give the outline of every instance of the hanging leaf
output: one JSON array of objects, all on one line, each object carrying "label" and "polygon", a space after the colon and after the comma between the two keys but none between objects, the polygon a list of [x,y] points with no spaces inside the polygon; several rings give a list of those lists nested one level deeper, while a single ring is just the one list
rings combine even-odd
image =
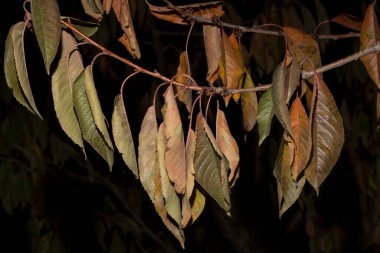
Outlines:
[{"label": "hanging leaf", "polygon": [[227,159],[229,163],[229,167],[230,171],[228,181],[231,182],[234,177],[239,164],[239,150],[237,144],[230,131],[224,112],[217,108],[216,125],[216,141],[218,146],[224,155]]},{"label": "hanging leaf", "polygon": [[192,202],[192,210],[191,208],[192,216],[192,223],[194,223],[199,217],[203,211],[205,206],[206,200],[205,196],[197,189],[195,189],[194,198]]},{"label": "hanging leaf", "polygon": [[318,193],[320,185],[330,173],[338,159],[344,142],[344,130],[342,120],[333,97],[328,88],[318,73],[314,77],[314,86],[312,107],[311,116],[311,133],[313,146],[311,155],[311,159],[308,166],[305,171],[306,178]]},{"label": "hanging leaf", "polygon": [[103,0],[103,8],[106,14],[109,14],[112,7],[112,4],[113,0]]},{"label": "hanging leaf", "polygon": [[[373,4],[370,4],[367,9],[364,18],[361,28],[360,41],[360,48],[361,50],[374,45],[380,41],[380,32],[376,14]],[[377,86],[378,89],[380,89],[380,53],[373,53],[367,55],[360,58],[364,65],[369,75],[373,81]]]},{"label": "hanging leaf", "polygon": [[[90,104],[90,100],[86,92],[87,91],[85,87],[89,81],[93,81],[88,79],[88,69],[86,68],[76,79],[73,84],[73,88],[74,108],[79,121],[80,128],[84,139],[106,160],[111,170],[113,163],[113,150],[112,145],[110,146],[105,139],[103,134],[98,128],[95,121],[94,113],[104,115],[101,111],[94,112]],[[104,119],[104,116],[101,118]],[[107,132],[107,136],[109,137]]]},{"label": "hanging leaf", "polygon": [[286,102],[286,87],[291,86],[287,82],[286,75],[285,66],[284,62],[281,62],[276,69],[273,75],[272,86],[271,86],[273,106],[274,113],[285,130],[293,139],[293,134],[291,126],[288,108]]},{"label": "hanging leaf", "polygon": [[81,0],[82,6],[86,14],[90,16],[100,22],[102,20],[104,12],[103,4],[99,1],[101,0]]},{"label": "hanging leaf", "polygon": [[298,198],[302,190],[305,183],[305,177],[303,177],[298,181],[294,181],[291,176],[291,173],[290,169],[292,157],[290,149],[291,149],[284,139],[282,139],[280,145],[279,152],[275,164],[274,171],[273,173],[277,181],[277,186],[279,206],[279,217],[281,217],[286,210],[293,205]]},{"label": "hanging leaf", "polygon": [[[39,112],[36,106],[31,89],[28,76],[27,68],[26,64],[23,38],[26,24],[23,22],[18,22],[10,28],[9,35],[12,39],[13,51],[13,56],[17,75],[18,79],[21,89],[23,95],[32,111],[38,116],[42,119],[42,117]],[[8,58],[10,56],[9,51],[7,54]],[[7,71],[8,75],[12,71]],[[8,76],[8,78],[13,79],[13,77]],[[13,89],[16,84],[12,84]]]},{"label": "hanging leaf", "polygon": [[[97,32],[100,25],[99,23],[89,22],[84,21],[70,17],[60,17],[63,18],[68,19],[70,20],[70,24],[73,26],[82,33],[88,37],[90,37],[94,35]],[[82,36],[75,33],[74,32],[74,37],[79,41],[83,41],[84,39]]]},{"label": "hanging leaf", "polygon": [[[176,8],[184,12],[188,13],[192,13],[192,15],[201,17],[207,19],[209,19],[217,17],[221,17],[224,13],[222,9],[223,1],[212,1],[214,2],[200,3],[185,5],[176,5]],[[184,25],[188,25],[189,23],[178,11],[170,7],[160,6],[155,6],[146,1],[150,11],[154,16],[160,19],[174,23]]]},{"label": "hanging leaf", "polygon": [[310,155],[309,150],[310,152],[309,146],[311,142],[309,138],[310,134],[309,121],[305,110],[299,97],[296,97],[292,105],[290,113],[291,127],[292,127],[295,147],[295,153],[293,162],[291,166],[291,175],[294,181],[297,181],[298,177],[305,168]]},{"label": "hanging leaf", "polygon": [[162,194],[165,201],[165,207],[167,212],[173,219],[177,224],[181,224],[181,209],[180,200],[173,186],[170,182],[166,168],[165,161],[165,151],[167,142],[165,136],[164,124],[162,123],[158,129],[157,138],[157,157],[156,166],[158,166],[158,170],[160,174],[162,190]]},{"label": "hanging leaf", "polygon": [[206,79],[209,83],[209,84],[213,84],[217,79],[219,75],[219,64],[221,60],[222,53],[221,42],[221,29],[217,26],[204,25],[203,27],[204,43],[207,62],[208,70],[207,74]]},{"label": "hanging leaf", "polygon": [[165,93],[164,92],[165,105],[166,105],[163,113],[165,129],[165,136],[167,140],[167,146],[165,154],[165,160],[166,166],[170,180],[173,184],[178,194],[185,194],[186,184],[186,160],[185,147],[182,124],[179,111],[176,102],[173,91],[172,85],[169,85]]},{"label": "hanging leaf", "polygon": [[74,143],[80,146],[83,151],[84,147],[78,120],[74,110],[72,85],[73,83],[83,70],[83,64],[81,56],[76,47],[76,41],[72,35],[63,30],[61,38],[61,45],[58,57],[59,59],[57,66],[53,71],[51,80],[52,86],[52,92],[55,111],[59,122],[63,130]]},{"label": "hanging leaf", "polygon": [[[184,75],[186,75],[190,76],[191,75],[190,71],[190,67],[188,63],[188,56],[186,52],[187,51],[185,51],[180,54],[179,62],[179,66],[177,68],[177,73],[178,77],[175,78],[175,80],[181,83],[189,85],[191,84],[191,80]],[[191,112],[192,104],[192,91],[189,89],[184,89],[186,88],[180,86],[176,86],[177,93],[178,95],[177,96],[180,101],[185,104],[186,108],[189,113]]]},{"label": "hanging leaf", "polygon": [[[223,36],[222,37],[222,45],[223,55],[221,58],[221,62],[219,63],[220,75],[225,88],[232,89],[241,88],[243,80],[243,76],[245,69],[243,58],[238,43],[234,34],[229,37],[222,31]],[[223,97],[226,105],[227,106],[232,95],[228,95]],[[236,102],[240,99],[240,94],[235,94],[234,98]]]},{"label": "hanging leaf", "polygon": [[269,89],[263,93],[259,101],[257,120],[260,138],[259,139],[259,145],[261,145],[266,138],[269,135],[271,127],[272,119],[274,114],[272,97],[272,93],[271,89]]},{"label": "hanging leaf", "polygon": [[[258,110],[258,105],[257,96],[256,92],[251,92],[247,93],[242,93],[241,96],[241,106],[242,110],[243,126],[245,131],[248,132],[252,130],[256,122]],[[251,77],[249,73],[245,70],[245,75],[243,87],[244,89],[253,88],[255,87]]]},{"label": "hanging leaf", "polygon": [[124,162],[137,178],[139,177],[138,172],[138,168],[137,161],[134,144],[126,111],[124,102],[120,94],[115,97],[114,106],[114,110],[112,116],[112,132],[114,141],[117,148],[122,155]]},{"label": "hanging leaf", "polygon": [[112,3],[112,7],[116,17],[121,26],[122,30],[123,30],[125,35],[121,38],[123,44],[134,58],[140,59],[141,58],[141,54],[137,40],[130,12],[129,4],[128,0],[113,0]]},{"label": "hanging leaf", "polygon": [[380,129],[380,91],[377,91],[377,103],[376,110],[377,114],[376,112],[377,116],[377,131],[379,131]]},{"label": "hanging leaf", "polygon": [[[197,142],[195,152],[194,164],[195,168],[195,176],[196,180],[209,195],[227,212],[229,212],[230,206],[230,202],[229,195],[225,193],[229,191],[228,182],[222,182],[223,179],[222,170],[225,169],[223,155],[217,147],[216,141],[203,116],[200,112],[197,117],[196,127],[197,137]],[[227,181],[227,177],[223,180]]]},{"label": "hanging leaf", "polygon": [[362,21],[358,18],[357,17],[345,14],[341,14],[330,20],[332,21],[347,28],[360,32],[362,24]]},{"label": "hanging leaf", "polygon": [[55,57],[57,53],[60,41],[61,31],[60,14],[59,7],[56,0],[31,0],[31,11],[32,15],[33,29],[36,35],[40,50],[41,50],[47,73],[50,74],[50,66]]},{"label": "hanging leaf", "polygon": [[291,56],[290,57],[291,63],[287,66],[285,70],[286,74],[286,80],[285,84],[286,84],[285,88],[286,100],[286,104],[289,104],[289,102],[291,98],[296,90],[300,82],[300,80],[301,72],[299,63],[295,57]]}]

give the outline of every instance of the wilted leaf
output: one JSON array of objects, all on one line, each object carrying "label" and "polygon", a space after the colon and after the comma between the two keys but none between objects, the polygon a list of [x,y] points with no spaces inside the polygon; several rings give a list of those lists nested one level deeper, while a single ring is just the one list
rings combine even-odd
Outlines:
[{"label": "wilted leaf", "polygon": [[[59,60],[57,66],[53,71],[52,76],[52,92],[55,111],[59,122],[62,128],[72,141],[83,149],[84,147],[78,120],[74,110],[72,84],[83,70],[83,62],[80,54],[75,46],[76,42],[72,35],[63,30],[61,38],[61,45],[59,53]],[[70,51],[74,49],[76,51]]]},{"label": "wilted leaf", "polygon": [[[188,64],[188,57],[186,51],[185,51],[180,54],[179,62],[179,66],[177,68],[177,73],[178,77],[175,78],[175,80],[181,83],[188,84],[188,86],[191,82],[191,80],[184,75],[186,75],[190,76],[191,75],[190,71],[190,67]],[[180,101],[185,104],[186,108],[189,113],[191,112],[192,104],[192,91],[189,89],[184,89],[186,88],[180,86],[176,86],[177,93],[178,95],[177,96]]]},{"label": "wilted leaf", "polygon": [[122,155],[123,159],[126,164],[131,170],[137,178],[139,177],[138,172],[138,168],[137,161],[134,144],[126,111],[124,102],[120,94],[115,97],[114,106],[114,110],[112,116],[112,132],[114,141],[117,148]]},{"label": "wilted leaf", "polygon": [[131,17],[129,5],[128,0],[113,0],[112,5],[112,7],[117,19],[118,20],[125,35],[121,38],[123,44],[134,58],[140,59],[141,55],[141,54],[134,29],[133,22]]},{"label": "wilted leaf", "polygon": [[291,175],[294,181],[297,181],[297,179],[300,174],[305,168],[309,159],[310,154],[309,153],[310,149],[308,148],[311,142],[309,139],[310,135],[310,131],[308,118],[305,110],[299,97],[296,97],[292,105],[290,113],[290,117],[294,140],[295,148],[294,160],[291,166]]},{"label": "wilted leaf", "polygon": [[164,124],[162,123],[158,129],[157,138],[157,161],[156,161],[160,175],[161,180],[162,192],[163,197],[165,201],[165,207],[167,212],[173,219],[178,225],[181,224],[181,209],[180,200],[174,188],[169,179],[165,163],[165,158],[166,140],[165,135]]},{"label": "wilted leaf", "polygon": [[57,53],[60,41],[61,31],[60,14],[59,7],[56,0],[31,0],[31,8],[33,27],[34,31],[36,35],[40,50],[41,50],[47,73],[50,74],[50,66],[55,57]]},{"label": "wilted leaf", "polygon": [[[197,140],[194,163],[195,169],[195,176],[196,180],[209,195],[227,212],[229,212],[230,206],[230,202],[229,195],[226,196],[226,191],[229,191],[228,182],[223,182],[222,170],[225,169],[223,155],[217,147],[215,138],[212,134],[212,132],[209,128],[202,114],[200,112],[197,117],[196,129],[197,135]],[[227,178],[224,179],[227,181]]]},{"label": "wilted leaf", "polygon": [[279,206],[279,216],[281,217],[284,212],[290,207],[291,207],[298,198],[303,188],[305,181],[305,177],[303,177],[298,181],[294,181],[291,176],[290,166],[292,158],[290,149],[291,149],[283,138],[281,141],[279,152],[276,160],[274,169],[273,173],[277,181],[277,186]]},{"label": "wilted leaf", "polygon": [[[74,108],[78,119],[82,134],[83,138],[106,160],[111,170],[113,163],[113,148],[108,144],[104,138],[103,134],[97,127],[93,113],[104,115],[101,111],[93,112],[90,103],[89,99],[86,92],[86,82],[89,82],[88,77],[88,70],[85,69],[76,79],[73,84],[73,88]],[[108,130],[107,133],[108,136]]]},{"label": "wilted leaf", "polygon": [[197,189],[195,189],[194,198],[192,202],[192,210],[191,208],[192,214],[192,223],[194,223],[196,221],[203,211],[205,206],[206,199],[204,195]]},{"label": "wilted leaf", "polygon": [[359,32],[361,30],[362,22],[359,18],[349,15],[345,14],[341,14],[330,20],[332,21],[347,28],[354,30]]},{"label": "wilted leaf", "polygon": [[344,142],[344,130],[342,120],[332,95],[320,75],[316,74],[314,77],[314,86],[312,107],[311,116],[311,133],[313,146],[311,155],[311,159],[308,166],[305,171],[306,178],[318,193],[321,184],[330,173],[338,159]]},{"label": "wilted leaf", "polygon": [[[188,13],[192,13],[192,15],[198,16],[206,19],[210,19],[216,17],[221,17],[224,13],[222,9],[223,1],[214,1],[212,2],[200,3],[185,5],[176,5],[176,9],[177,8],[184,12]],[[155,6],[146,1],[150,11],[154,16],[160,19],[171,22],[177,24],[186,25],[190,23],[185,19],[182,16],[178,11],[172,8],[163,6]]]},{"label": "wilted leaf", "polygon": [[237,144],[230,131],[224,112],[217,108],[216,125],[216,141],[218,146],[224,155],[227,159],[229,163],[229,167],[230,171],[228,181],[231,182],[234,177],[239,164],[239,150]]},{"label": "wilted leaf", "polygon": [[101,0],[81,0],[82,5],[85,12],[88,15],[99,21],[101,21],[103,17],[104,11],[103,4],[99,1]]},{"label": "wilted leaf", "polygon": [[285,66],[284,62],[281,62],[276,69],[273,75],[272,86],[271,86],[273,106],[274,113],[285,130],[293,139],[293,134],[291,126],[288,108],[286,102],[286,87],[291,86],[287,83]]},{"label": "wilted leaf", "polygon": [[109,13],[112,7],[112,4],[113,0],[103,0],[103,8],[106,14],[110,14]]},{"label": "wilted leaf", "polygon": [[219,64],[221,60],[222,53],[221,42],[221,29],[216,26],[204,25],[203,27],[204,43],[208,69],[206,79],[211,85],[215,82],[218,77],[219,73],[218,68],[219,70]]},{"label": "wilted leaf", "polygon": [[[380,41],[380,32],[376,14],[373,4],[370,4],[368,7],[363,20],[361,28],[360,41],[360,48],[361,50],[374,45]],[[364,65],[369,75],[373,81],[377,86],[378,89],[380,89],[380,53],[373,53],[367,55],[360,58]]]},{"label": "wilted leaf", "polygon": [[[22,93],[29,105],[33,112],[41,118],[42,118],[35,104],[34,100],[29,81],[26,63],[23,38],[25,29],[25,22],[18,22],[10,28],[9,35],[12,39],[13,47],[13,53],[18,80],[20,84]],[[15,86],[13,83],[12,87],[14,88]],[[9,54],[6,55],[9,56]]]},{"label": "wilted leaf", "polygon": [[259,137],[259,145],[261,145],[268,135],[269,135],[271,127],[272,119],[274,114],[272,97],[272,93],[271,89],[269,89],[263,93],[259,101],[259,105],[257,117],[257,121],[258,125],[260,139]]},{"label": "wilted leaf", "polygon": [[166,106],[163,113],[165,129],[165,135],[167,142],[167,148],[165,154],[165,161],[168,174],[170,181],[173,182],[177,193],[184,194],[186,187],[186,159],[184,138],[183,133],[182,124],[179,112],[174,95],[172,85],[169,85],[164,95],[165,103]]},{"label": "wilted leaf", "polygon": [[[256,92],[251,92],[247,93],[242,93],[241,96],[241,106],[242,110],[243,126],[245,131],[248,132],[252,130],[256,122],[258,110],[258,105],[257,96]],[[250,75],[246,70],[245,72],[245,77],[243,87],[244,89],[253,88],[254,84]]]},{"label": "wilted leaf", "polygon": [[300,82],[300,78],[301,72],[299,63],[295,57],[291,57],[291,61],[290,65],[287,66],[285,70],[286,74],[286,84],[285,88],[286,98],[286,104],[289,104],[289,102],[292,96],[296,90]]}]

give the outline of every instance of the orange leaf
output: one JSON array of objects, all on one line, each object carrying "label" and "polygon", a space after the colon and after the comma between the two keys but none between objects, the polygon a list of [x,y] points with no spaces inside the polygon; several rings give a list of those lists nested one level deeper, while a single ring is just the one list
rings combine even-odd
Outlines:
[{"label": "orange leaf", "polygon": [[204,41],[206,57],[207,61],[208,69],[206,80],[211,84],[215,82],[218,77],[219,71],[218,73],[219,64],[221,60],[222,53],[221,44],[221,32],[220,28],[216,26],[204,25],[203,27]]},{"label": "orange leaf", "polygon": [[359,31],[361,30],[362,22],[359,18],[349,15],[345,14],[341,14],[330,20],[332,21],[347,28],[357,31]]},{"label": "orange leaf", "polygon": [[[188,57],[186,52],[185,51],[180,54],[179,65],[177,68],[177,75],[179,75],[175,80],[181,83],[187,84],[191,84],[191,80],[184,75],[190,75],[190,67],[188,63]],[[176,86],[176,91],[177,89],[178,96],[177,96],[180,101],[185,104],[186,108],[190,114],[191,110],[192,104],[192,91],[183,87],[179,86]]]}]

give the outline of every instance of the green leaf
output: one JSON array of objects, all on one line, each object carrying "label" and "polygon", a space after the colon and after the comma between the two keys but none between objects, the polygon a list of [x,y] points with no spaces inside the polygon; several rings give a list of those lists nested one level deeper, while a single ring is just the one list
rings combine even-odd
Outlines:
[{"label": "green leaf", "polygon": [[260,139],[259,137],[259,145],[261,145],[268,135],[269,135],[271,127],[272,120],[274,113],[273,108],[272,93],[271,89],[269,89],[263,93],[259,101],[259,105],[257,119]]},{"label": "green leaf", "polygon": [[74,82],[73,86],[74,108],[79,121],[80,126],[83,138],[106,160],[111,170],[114,161],[113,154],[113,148],[109,146],[104,137],[102,133],[97,127],[92,110],[89,99],[86,92],[85,88],[88,76],[88,72],[86,68],[77,78]]},{"label": "green leaf", "polygon": [[192,210],[191,208],[192,214],[192,223],[194,223],[199,217],[203,211],[205,206],[206,199],[204,195],[201,192],[201,191],[196,188],[195,191],[194,198],[191,202]]},{"label": "green leaf", "polygon": [[[70,24],[74,26],[75,28],[88,37],[90,37],[96,33],[97,32],[100,25],[99,23],[95,22],[91,22],[85,21],[71,17],[63,16],[61,16],[61,19],[66,20],[70,20]],[[83,38],[82,36],[75,33],[73,34],[78,41],[83,40]]]},{"label": "green leaf", "polygon": [[137,178],[139,177],[138,172],[138,168],[136,154],[133,140],[124,103],[124,102],[120,94],[115,97],[114,106],[114,110],[112,116],[112,132],[114,141],[117,148],[122,155],[124,161],[128,167],[134,174]]},{"label": "green leaf", "polygon": [[100,0],[81,0],[82,5],[85,12],[88,15],[99,21],[101,21],[103,17],[104,11],[102,3],[101,4]]},{"label": "green leaf", "polygon": [[[256,92],[250,92],[248,93],[242,93],[241,96],[241,104],[243,120],[243,126],[245,131],[248,132],[252,130],[255,124],[257,119],[258,107],[258,103],[257,96]],[[250,75],[246,69],[245,74],[245,78],[243,86],[244,89],[251,88],[255,87],[252,79]]]},{"label": "green leaf", "polygon": [[221,152],[217,149],[216,141],[203,116],[200,112],[197,117],[196,128],[197,136],[197,140],[194,163],[195,167],[195,176],[196,180],[209,195],[228,213],[230,209],[230,203],[229,194],[225,194],[229,191],[228,182],[226,175],[226,171],[222,173],[222,170],[226,170],[225,161]]},{"label": "green leaf", "polygon": [[56,0],[31,0],[31,9],[33,26],[37,39],[44,61],[47,73],[50,74],[50,66],[56,55],[58,50],[60,40],[61,32],[60,13],[58,4]]},{"label": "green leaf", "polygon": [[311,159],[308,166],[305,171],[305,174],[309,183],[313,186],[317,193],[321,184],[330,173],[338,159],[344,142],[344,133],[343,122],[333,97],[320,75],[316,74],[314,77],[314,83],[313,98],[311,116],[311,131],[313,147],[312,150]]},{"label": "green leaf", "polygon": [[[84,151],[84,147],[78,120],[74,110],[73,99],[72,84],[74,81],[80,74],[83,70],[83,65],[80,53],[75,46],[76,42],[72,35],[63,30],[61,38],[61,45],[59,53],[59,61],[56,68],[53,70],[52,77],[52,91],[54,106],[59,123],[64,131],[74,143],[80,146]],[[70,51],[74,49],[76,51]]]},{"label": "green leaf", "polygon": [[291,56],[290,57],[291,63],[287,66],[285,70],[286,74],[286,83],[285,90],[286,100],[286,104],[290,104],[289,103],[290,100],[297,88],[300,83],[300,78],[301,72],[299,63],[295,57]]}]

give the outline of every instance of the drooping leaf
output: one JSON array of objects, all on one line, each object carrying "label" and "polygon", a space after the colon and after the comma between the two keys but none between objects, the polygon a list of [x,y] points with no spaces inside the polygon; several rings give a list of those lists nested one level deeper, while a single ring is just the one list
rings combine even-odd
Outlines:
[{"label": "drooping leaf", "polygon": [[311,134],[313,146],[311,155],[311,159],[308,166],[305,171],[306,178],[318,193],[320,185],[330,173],[338,159],[344,142],[344,130],[342,120],[333,97],[328,88],[318,73],[314,77],[314,83],[313,98],[311,116]]},{"label": "drooping leaf", "polygon": [[[186,51],[185,51],[180,54],[179,62],[179,66],[177,68],[177,73],[178,77],[175,78],[175,80],[181,83],[188,84],[188,86],[191,82],[191,80],[184,75],[191,75],[190,71],[190,67],[188,63],[188,57]],[[178,95],[177,96],[180,101],[185,104],[186,108],[189,113],[191,112],[192,104],[192,91],[183,87],[179,86],[176,86],[177,93]]]},{"label": "drooping leaf", "polygon": [[[241,106],[242,110],[243,126],[245,131],[248,132],[252,130],[256,122],[258,110],[258,105],[257,96],[256,92],[251,92],[247,93],[242,93],[241,96]],[[253,88],[254,84],[250,75],[246,70],[245,72],[245,77],[243,87],[244,89]]]},{"label": "drooping leaf", "polygon": [[296,90],[300,82],[300,78],[301,72],[299,63],[295,57],[291,56],[291,63],[287,66],[285,70],[286,74],[286,80],[285,84],[286,84],[285,88],[286,98],[286,104],[289,104],[289,102],[291,98]]},{"label": "drooping leaf", "polygon": [[166,106],[163,113],[165,129],[165,136],[167,140],[167,148],[165,154],[165,161],[168,174],[170,181],[174,183],[174,186],[178,194],[184,194],[186,187],[186,160],[185,147],[182,124],[179,111],[177,105],[174,95],[172,85],[169,85],[164,95],[165,103]]},{"label": "drooping leaf", "polygon": [[[63,30],[61,38],[61,45],[58,57],[59,59],[57,66],[52,73],[52,92],[55,111],[59,122],[62,128],[72,141],[83,149],[84,147],[78,120],[74,110],[72,85],[74,81],[80,74],[83,70],[83,62],[80,54],[75,46],[76,42],[72,35]],[[76,50],[71,52],[74,48]]]},{"label": "drooping leaf", "polygon": [[[73,88],[74,108],[79,121],[80,128],[84,139],[106,160],[111,170],[113,163],[113,150],[112,145],[110,146],[105,139],[103,134],[97,127],[93,113],[104,114],[100,111],[94,113],[90,104],[90,100],[86,92],[86,82],[88,82],[88,70],[84,69],[81,73],[76,79],[73,84]],[[104,119],[104,116],[101,118]],[[108,136],[108,130],[107,133]]]},{"label": "drooping leaf", "polygon": [[[96,33],[97,32],[100,25],[99,23],[84,21],[70,17],[60,17],[63,18],[68,19],[70,20],[70,24],[73,26],[82,33],[88,37],[90,37]],[[75,33],[74,34],[75,38],[80,41],[84,39],[82,36]]]},{"label": "drooping leaf", "polygon": [[[367,9],[362,24],[361,28],[360,41],[360,48],[361,50],[374,45],[380,41],[380,31],[375,10],[373,4],[370,4]],[[380,53],[373,53],[362,57],[360,59],[363,63],[369,75],[373,81],[377,86],[378,89],[380,89]]]},{"label": "drooping leaf", "polygon": [[221,60],[222,53],[221,42],[221,29],[217,26],[204,25],[203,27],[204,43],[208,69],[206,79],[211,85],[215,82],[219,75],[219,64]]},{"label": "drooping leaf", "polygon": [[[196,127],[197,139],[194,162],[195,170],[195,176],[196,180],[209,195],[227,212],[229,212],[230,206],[230,202],[229,195],[224,194],[229,191],[228,182],[223,182],[222,170],[225,169],[223,155],[217,147],[216,141],[203,116],[200,112],[197,117]],[[224,181],[228,181],[226,177]]]},{"label": "drooping leaf", "polygon": [[[26,100],[33,111],[37,115],[42,118],[36,106],[31,89],[29,81],[26,63],[25,57],[25,53],[23,45],[23,39],[26,24],[23,22],[19,22],[12,26],[9,33],[12,39],[13,47],[13,52],[16,70],[17,75],[21,88],[21,90]],[[15,87],[14,85],[11,87]]]},{"label": "drooping leaf", "polygon": [[290,169],[292,157],[290,149],[291,149],[284,139],[282,139],[280,145],[279,153],[276,160],[274,169],[273,173],[277,181],[277,186],[279,206],[279,216],[281,217],[286,210],[293,205],[298,198],[303,188],[305,181],[305,177],[303,177],[298,181],[294,181],[291,176],[291,173]]},{"label": "drooping leaf", "polygon": [[299,97],[296,97],[292,105],[290,113],[290,117],[293,134],[294,139],[295,149],[294,159],[291,166],[291,175],[294,181],[297,181],[299,175],[305,168],[309,159],[310,154],[309,153],[310,149],[308,147],[311,142],[309,138],[310,136],[310,131],[308,117],[305,110]]},{"label": "drooping leaf", "polygon": [[103,4],[99,1],[101,0],[81,0],[82,6],[86,14],[99,21],[101,21],[103,17],[104,11]]},{"label": "drooping leaf", "polygon": [[134,174],[137,178],[139,177],[138,172],[138,168],[137,161],[134,144],[126,111],[124,102],[120,94],[115,97],[114,106],[114,110],[112,116],[112,132],[114,141],[117,148],[122,155],[124,161],[128,167]]},{"label": "drooping leaf", "polygon": [[259,137],[259,145],[261,145],[268,135],[269,135],[271,127],[272,119],[274,115],[272,96],[272,92],[271,89],[269,89],[263,93],[259,101],[259,105],[257,117],[257,121],[258,125],[260,139]]},{"label": "drooping leaf", "polygon": [[[198,16],[203,18],[210,19],[214,17],[221,17],[224,13],[222,9],[223,1],[214,1],[212,2],[202,3],[198,3],[186,5],[176,5],[176,8],[180,9],[181,11],[189,13],[191,10],[192,15]],[[185,25],[190,24],[181,16],[182,15],[172,8],[163,6],[155,6],[146,1],[150,11],[154,16],[160,19],[171,22],[177,24]]]},{"label": "drooping leaf", "polygon": [[359,32],[361,30],[362,22],[360,19],[354,16],[349,15],[345,14],[339,14],[339,15],[335,17],[332,19],[330,20],[332,21],[347,28],[354,30]]},{"label": "drooping leaf", "polygon": [[287,83],[285,66],[284,62],[281,62],[276,69],[273,75],[272,85],[271,87],[273,106],[274,113],[281,124],[287,133],[293,138],[293,134],[291,126],[288,108],[286,102],[286,87],[289,87],[289,84]]},{"label": "drooping leaf", "polygon": [[113,0],[103,0],[103,7],[106,14],[110,14],[109,13],[112,7],[112,4]]},{"label": "drooping leaf", "polygon": [[177,195],[175,190],[169,179],[165,163],[165,151],[167,142],[165,136],[164,124],[162,123],[158,129],[157,138],[157,157],[156,166],[158,166],[158,170],[160,174],[162,190],[162,194],[165,201],[165,207],[167,212],[173,219],[177,224],[181,224],[181,208],[179,196]]},{"label": "drooping leaf", "polygon": [[[233,33],[229,37],[222,31],[222,43],[221,41],[222,49],[222,53],[221,62],[219,63],[220,77],[226,89],[232,89],[241,88],[243,80],[243,76],[245,69],[243,58],[236,38]],[[223,97],[226,105],[227,106],[232,95],[228,95]],[[240,94],[234,94],[233,98],[234,98],[236,102],[240,99]]]},{"label": "drooping leaf", "polygon": [[191,211],[192,219],[192,223],[194,223],[199,217],[203,211],[205,206],[206,200],[205,196],[201,193],[201,191],[196,188],[196,190],[195,188],[194,198],[192,202],[192,207]]},{"label": "drooping leaf", "polygon": [[135,58],[139,59],[141,58],[141,54],[139,46],[137,40],[130,12],[129,4],[128,0],[113,0],[112,3],[112,7],[117,19],[121,26],[122,30],[123,30],[125,35],[122,37],[123,45],[125,45],[130,54]]},{"label": "drooping leaf", "polygon": [[230,131],[224,112],[217,108],[216,125],[216,141],[218,146],[224,155],[227,159],[229,163],[229,169],[230,173],[229,174],[228,181],[231,182],[234,177],[239,164],[239,150],[237,144]]},{"label": "drooping leaf", "polygon": [[57,53],[60,41],[61,31],[60,17],[60,13],[58,4],[56,0],[31,0],[31,8],[33,27],[34,31],[36,35],[40,50],[41,50],[47,73],[50,74],[50,66],[55,57]]}]

